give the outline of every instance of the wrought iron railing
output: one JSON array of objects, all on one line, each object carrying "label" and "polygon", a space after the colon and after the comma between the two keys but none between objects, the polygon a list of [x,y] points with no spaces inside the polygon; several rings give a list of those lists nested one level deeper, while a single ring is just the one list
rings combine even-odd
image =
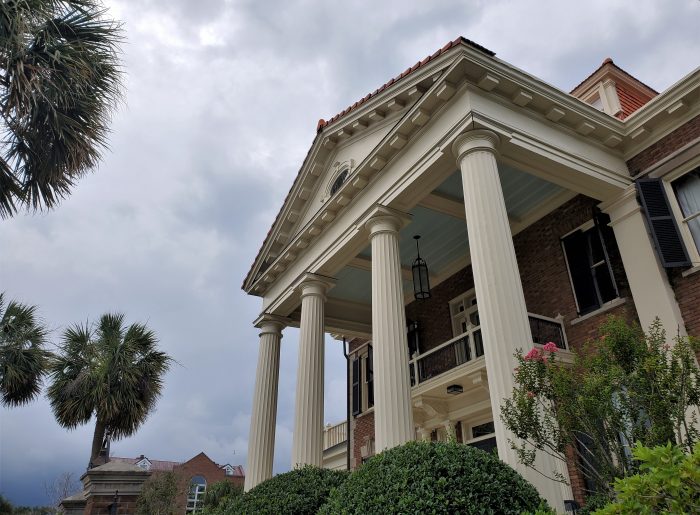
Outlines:
[{"label": "wrought iron railing", "polygon": [[[468,331],[426,352],[413,356],[409,363],[410,380],[412,387],[438,376],[458,366],[483,356],[485,351],[480,326],[472,326]],[[562,321],[560,320],[539,315],[529,314],[529,320],[534,343],[539,344],[554,342],[558,348],[567,349],[566,338]]]}]

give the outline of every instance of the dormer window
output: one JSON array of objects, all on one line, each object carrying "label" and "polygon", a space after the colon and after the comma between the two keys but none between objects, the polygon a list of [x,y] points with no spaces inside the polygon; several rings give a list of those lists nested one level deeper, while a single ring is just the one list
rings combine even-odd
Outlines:
[{"label": "dormer window", "polygon": [[332,184],[330,190],[330,196],[334,195],[342,186],[347,178],[348,174],[348,169],[345,169],[338,175]]}]

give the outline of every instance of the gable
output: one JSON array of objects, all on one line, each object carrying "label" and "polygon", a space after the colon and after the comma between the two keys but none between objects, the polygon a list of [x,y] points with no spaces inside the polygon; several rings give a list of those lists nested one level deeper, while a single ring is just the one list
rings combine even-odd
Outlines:
[{"label": "gable", "polygon": [[330,196],[330,191],[334,182],[341,173],[347,170],[349,177],[355,169],[372,151],[393,127],[396,117],[392,117],[389,123],[384,123],[380,126],[356,139],[353,139],[340,147],[328,160],[326,168],[315,185],[315,189],[305,206],[304,210],[291,233],[294,237],[304,227],[323,206]]}]

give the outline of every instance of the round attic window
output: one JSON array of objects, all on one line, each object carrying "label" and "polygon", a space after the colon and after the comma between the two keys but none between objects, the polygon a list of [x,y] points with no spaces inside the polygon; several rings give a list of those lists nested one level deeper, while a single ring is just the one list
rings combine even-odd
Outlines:
[{"label": "round attic window", "polygon": [[348,175],[348,169],[345,169],[338,175],[332,184],[330,190],[330,196],[334,195],[343,185]]}]

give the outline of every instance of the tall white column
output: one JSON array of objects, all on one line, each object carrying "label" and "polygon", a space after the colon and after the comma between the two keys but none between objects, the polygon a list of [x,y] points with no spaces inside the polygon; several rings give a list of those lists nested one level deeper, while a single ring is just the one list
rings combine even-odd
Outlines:
[{"label": "tall white column", "polygon": [[272,477],[275,437],[278,391],[278,383],[280,356],[280,346],[283,324],[279,321],[264,316],[257,325],[261,330],[260,335],[260,344],[257,368],[249,437],[247,464],[245,479],[245,491],[249,490],[263,481]]},{"label": "tall white column", "polygon": [[402,222],[401,218],[392,214],[379,214],[369,219],[366,225],[370,232],[372,261],[372,328],[374,379],[375,439],[377,452],[399,445],[414,439],[414,431],[408,365],[408,351],[399,248],[398,235]]},{"label": "tall white column", "polygon": [[602,204],[601,208],[610,215],[611,223],[620,252],[626,274],[641,326],[646,331],[658,316],[666,332],[669,342],[679,334],[683,336],[687,334],[679,307],[665,271],[659,262],[647,229],[643,214],[636,198],[636,190],[633,184],[617,198]]},{"label": "tall white column", "polygon": [[324,377],[324,312],[327,284],[319,280],[309,279],[300,284],[301,298],[301,320],[300,324],[295,413],[292,453],[292,467],[300,467],[306,465],[321,466],[323,449]]},{"label": "tall white column", "polygon": [[[563,509],[562,491],[556,482],[543,478],[539,473],[520,464],[508,441],[516,439],[505,427],[500,417],[501,405],[504,398],[510,397],[514,385],[513,370],[516,365],[515,352],[532,348],[532,338],[526,306],[496,160],[497,135],[491,131],[475,130],[458,137],[452,148],[461,169],[470,253],[481,328],[485,350],[485,361],[499,458],[516,469],[534,485],[555,510]],[[539,452],[540,460],[536,465],[547,474],[557,469],[557,462]]]}]

